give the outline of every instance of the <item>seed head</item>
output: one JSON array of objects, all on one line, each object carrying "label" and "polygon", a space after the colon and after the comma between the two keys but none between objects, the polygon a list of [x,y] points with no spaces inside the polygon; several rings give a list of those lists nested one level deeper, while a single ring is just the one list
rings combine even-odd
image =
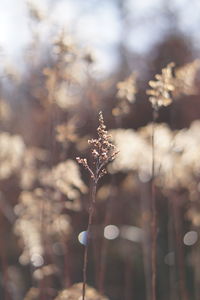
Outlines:
[{"label": "seed head", "polygon": [[160,107],[169,105],[172,103],[171,92],[175,89],[174,82],[174,78],[172,74],[172,68],[176,65],[173,63],[171,63],[166,66],[167,67],[162,69],[162,74],[156,74],[155,77],[156,81],[149,81],[149,84],[152,89],[146,91],[147,95],[150,95],[149,100],[151,103],[154,110],[158,111]]},{"label": "seed head", "polygon": [[137,74],[133,73],[123,81],[118,82],[117,87],[118,90],[117,95],[118,98],[124,98],[128,100],[130,102],[134,102],[135,100],[135,96],[137,92],[136,81],[136,75]]},{"label": "seed head", "polygon": [[92,179],[96,182],[107,173],[106,169],[105,168],[107,164],[115,158],[118,152],[116,148],[110,141],[111,136],[108,133],[105,126],[103,116],[101,111],[99,114],[99,125],[97,129],[98,138],[96,139],[92,139],[88,140],[88,142],[91,148],[91,153],[93,160],[93,167],[92,168],[89,166],[86,158],[82,158],[78,157],[76,159],[80,165],[81,164],[82,164],[84,168],[88,170],[90,174]]}]

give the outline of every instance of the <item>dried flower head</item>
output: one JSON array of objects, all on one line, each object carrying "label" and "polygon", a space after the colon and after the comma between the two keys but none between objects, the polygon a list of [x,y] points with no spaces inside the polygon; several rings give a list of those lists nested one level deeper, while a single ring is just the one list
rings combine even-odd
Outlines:
[{"label": "dried flower head", "polygon": [[90,143],[91,148],[91,152],[93,160],[94,168],[91,168],[88,164],[88,162],[86,158],[82,158],[78,157],[76,158],[79,164],[83,164],[84,168],[88,170],[90,174],[92,179],[97,183],[100,178],[107,173],[106,169],[105,168],[107,164],[115,158],[118,152],[116,148],[110,141],[111,136],[110,136],[106,130],[106,127],[104,123],[102,112],[100,112],[99,115],[99,126],[97,129],[98,139],[94,139],[88,140],[89,145]]},{"label": "dried flower head", "polygon": [[155,77],[156,81],[149,81],[149,84],[152,89],[146,91],[147,95],[150,95],[149,100],[151,103],[154,110],[158,110],[161,107],[170,105],[172,102],[171,94],[170,93],[175,90],[174,82],[174,78],[172,73],[172,69],[175,65],[173,62],[169,64],[166,66],[167,67],[162,69],[162,74],[156,74]]},{"label": "dried flower head", "polygon": [[130,103],[136,102],[135,101],[135,96],[137,92],[136,81],[136,75],[137,74],[133,73],[123,81],[119,82],[118,81],[117,88],[118,89],[117,96],[118,100],[116,106],[113,108],[112,113],[115,117],[127,114],[130,112]]},{"label": "dried flower head", "polygon": [[198,94],[198,88],[195,82],[197,75],[200,69],[200,59],[197,59],[180,67],[176,69],[175,74],[175,84],[176,88],[175,93],[175,97],[178,97],[183,94],[188,95],[194,95]]},{"label": "dried flower head", "polygon": [[130,102],[134,102],[135,100],[135,94],[137,93],[136,82],[136,75],[137,74],[133,73],[123,81],[119,82],[118,81],[117,88],[118,89],[117,96],[119,98],[125,98]]}]

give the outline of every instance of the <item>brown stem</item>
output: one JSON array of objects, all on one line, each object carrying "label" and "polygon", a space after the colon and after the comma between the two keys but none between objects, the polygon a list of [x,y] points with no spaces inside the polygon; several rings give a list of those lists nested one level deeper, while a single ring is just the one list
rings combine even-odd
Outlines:
[{"label": "brown stem", "polygon": [[8,285],[8,277],[7,268],[8,270],[7,261],[6,250],[5,243],[6,239],[5,239],[4,235],[6,231],[5,228],[4,217],[1,211],[0,212],[0,231],[2,239],[3,242],[1,243],[0,252],[0,262],[2,273],[2,282],[4,297],[5,300],[7,300],[9,299],[9,295],[7,287]]},{"label": "brown stem", "polygon": [[[168,216],[169,214],[168,221],[168,251],[170,254],[173,250],[174,252],[174,239],[175,235],[173,219],[173,211],[171,205],[171,197],[169,197],[168,206]],[[176,283],[176,271],[177,267],[175,263],[173,266],[170,266],[169,271],[169,300],[179,299],[178,298],[178,289],[175,283]],[[173,199],[172,200],[173,202]]]},{"label": "brown stem", "polygon": [[[43,256],[43,257],[45,261],[46,251],[45,253],[46,247],[45,248],[46,243],[46,239],[45,222],[45,203],[46,199],[44,198],[40,200],[42,201],[41,204],[41,235],[43,250],[44,251]],[[46,281],[45,277],[41,279],[39,284],[40,296],[40,300],[46,300],[46,296],[44,291],[45,291],[47,287],[46,285]]]},{"label": "brown stem", "polygon": [[181,298],[183,300],[188,300],[189,298],[188,293],[186,287],[185,268],[184,263],[184,256],[182,240],[182,221],[181,223],[182,218],[180,209],[180,205],[182,205],[178,202],[181,200],[179,196],[178,195],[174,195],[171,202],[173,211],[174,222],[175,230],[176,243],[177,253],[177,260],[179,276],[179,287]]},{"label": "brown stem", "polygon": [[[102,243],[100,260],[99,273],[98,287],[100,294],[102,294],[103,295],[105,291],[104,283],[105,279],[106,263],[106,256],[108,245],[108,240],[103,237]],[[109,224],[111,223],[112,213],[112,209],[113,201],[116,195],[117,191],[114,185],[115,184],[115,180],[113,178],[112,183],[112,185],[110,190],[110,194],[108,200],[106,204],[106,212],[104,220],[103,227],[104,228]]]},{"label": "brown stem", "polygon": [[157,221],[156,206],[155,187],[155,143],[154,138],[155,140],[155,124],[157,117],[158,113],[155,109],[153,112],[153,119],[152,138],[152,173],[151,192],[151,210],[152,214],[151,229],[152,242],[151,261],[152,271],[151,290],[151,298],[152,300],[156,300],[156,280],[157,272],[156,267],[157,247]]},{"label": "brown stem", "polygon": [[92,190],[92,199],[89,210],[89,216],[87,229],[86,242],[84,253],[83,270],[83,279],[82,296],[82,300],[85,300],[86,285],[87,279],[87,273],[88,257],[89,243],[91,236],[91,230],[93,218],[94,213],[95,209],[96,198],[97,182],[95,181],[93,181]]},{"label": "brown stem", "polygon": [[150,193],[151,193],[149,184],[139,181],[140,187],[141,210],[142,222],[142,228],[144,231],[144,238],[142,242],[143,259],[144,269],[145,278],[146,298],[148,300],[150,300],[151,294],[151,229],[149,225],[151,206],[150,208],[151,203],[149,203]]}]

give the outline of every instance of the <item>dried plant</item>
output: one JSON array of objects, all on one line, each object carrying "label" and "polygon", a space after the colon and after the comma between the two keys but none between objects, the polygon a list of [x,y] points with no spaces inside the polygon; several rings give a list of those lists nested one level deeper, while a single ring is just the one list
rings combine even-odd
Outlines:
[{"label": "dried plant", "polygon": [[[155,185],[163,191],[186,189],[188,191],[190,200],[198,199],[198,191],[195,195],[196,186],[193,179],[198,178],[200,171],[199,155],[200,143],[200,121],[194,121],[188,129],[176,130],[172,130],[165,124],[155,124],[154,143],[156,150],[154,174],[155,176],[154,181]],[[152,125],[151,123],[146,126],[142,127],[138,130],[128,129],[117,129],[111,131],[114,143],[119,150],[119,153],[109,168],[110,173],[115,173],[121,172],[125,173],[132,172],[136,173],[141,181],[147,182],[151,180],[152,164]]]},{"label": "dried plant", "polygon": [[119,82],[118,81],[117,88],[118,89],[117,96],[119,98],[124,98],[128,100],[130,102],[134,102],[135,100],[135,96],[137,92],[136,81],[136,75],[137,74],[133,73],[123,81]]},{"label": "dried plant", "polygon": [[152,247],[151,259],[152,269],[152,277],[151,286],[152,300],[156,300],[156,280],[157,272],[156,268],[157,250],[157,222],[156,207],[155,186],[154,182],[155,172],[155,140],[154,142],[155,136],[155,123],[158,116],[158,112],[160,107],[169,105],[172,103],[171,92],[175,90],[174,84],[174,80],[172,72],[172,68],[174,67],[174,63],[171,63],[166,66],[167,67],[162,69],[162,73],[155,76],[156,81],[149,81],[149,85],[153,89],[147,90],[147,94],[150,95],[149,100],[151,102],[153,111],[152,135],[152,180],[151,185],[152,189],[151,206],[152,219],[151,223]]},{"label": "dried plant", "polygon": [[[72,37],[63,30],[53,39],[53,54],[57,62],[54,66],[45,68],[43,69],[43,73],[45,77],[45,84],[47,92],[47,100],[44,104],[48,107],[49,104],[55,104],[64,111],[70,109],[79,104],[84,86],[86,85],[88,78],[88,60],[90,59],[89,63],[93,63],[90,53],[86,50],[81,49],[74,41]],[[44,102],[44,99],[41,100]]]},{"label": "dried plant", "polygon": [[156,74],[155,77],[156,80],[152,81],[154,80],[149,81],[149,85],[153,89],[147,90],[147,95],[150,95],[149,100],[151,103],[154,110],[158,111],[160,107],[169,105],[172,103],[171,92],[175,90],[174,83],[174,78],[172,72],[172,68],[176,65],[173,63],[169,63],[166,67],[162,69],[162,73],[160,74]]},{"label": "dried plant", "polygon": [[117,90],[118,88],[117,96],[118,100],[117,105],[113,108],[112,113],[113,115],[117,117],[130,112],[130,103],[134,103],[136,99],[136,93],[138,92],[136,82],[136,75],[137,74],[133,73],[123,81],[117,83]]},{"label": "dried plant", "polygon": [[[174,63],[169,64],[148,83],[150,87],[147,93],[153,109],[153,122],[143,127],[148,109],[143,101],[138,101],[138,105],[134,105],[138,89],[135,72],[115,86],[116,78],[113,74],[104,80],[95,68],[89,69],[94,60],[90,52],[86,51],[75,42],[73,37],[52,24],[54,17],[36,5],[34,0],[28,2],[29,14],[31,18],[30,28],[34,36],[25,54],[25,63],[30,64],[24,73],[2,59],[2,69],[4,73],[1,82],[0,109],[0,122],[2,126],[0,134],[0,234],[4,241],[0,247],[0,287],[2,297],[6,299],[27,300],[59,300],[63,299],[108,300],[104,295],[104,285],[111,299],[144,299],[144,292],[147,298],[156,299],[157,267],[161,276],[158,289],[161,293],[163,286],[168,286],[168,280],[163,280],[167,268],[160,268],[163,255],[156,255],[156,246],[161,246],[164,256],[174,251],[182,258],[175,256],[175,265],[170,267],[170,274],[177,265],[177,275],[185,272],[184,259],[193,266],[185,267],[193,270],[194,277],[187,279],[186,285],[197,287],[196,299],[200,299],[199,248],[197,244],[183,252],[184,240],[179,226],[184,225],[184,233],[190,228],[200,234],[200,208],[199,204],[200,184],[200,122],[185,123],[198,116],[198,110],[188,109],[187,120],[180,113],[178,117],[180,124],[185,129],[173,130],[166,124],[156,124],[160,109],[171,104],[173,100],[183,95],[199,95],[198,80],[200,65],[199,59],[174,69]],[[138,232],[138,242],[133,236],[125,235],[126,224],[141,227],[145,230],[145,244],[146,248],[144,252],[145,281],[134,277],[140,263],[136,248],[141,245],[142,234]],[[101,112],[99,115],[99,126],[97,130],[97,138],[92,139],[90,124],[94,113],[102,104],[107,112],[112,111],[111,123],[115,121],[116,129],[107,132]],[[169,197],[169,202],[176,211],[169,218],[170,228],[175,227],[164,236],[173,240],[169,246],[169,253],[157,237],[157,214],[159,211],[160,233],[167,232],[166,219],[162,217],[165,208]],[[82,177],[78,163],[87,170],[91,179],[91,184],[87,233],[83,240],[78,235],[82,229],[84,220],[83,205],[89,191]],[[103,244],[107,239],[107,225],[116,224],[119,234],[115,242],[109,241],[107,254]],[[88,263],[90,246],[94,246],[95,272],[89,273]],[[40,28],[50,27],[55,34],[45,45]],[[82,249],[77,242],[85,243],[83,267],[83,282],[77,284],[82,262],[79,258]],[[98,184],[107,171],[112,174],[116,174],[111,182],[106,182],[96,193]],[[99,292],[87,285],[87,279],[91,273],[98,284]],[[78,157],[77,162],[73,160],[75,152],[86,154],[90,146],[91,151],[88,159]],[[128,129],[131,120],[131,111],[133,107],[140,115]],[[19,282],[19,277],[30,267],[30,276]],[[181,104],[181,111],[185,112],[185,101],[176,104],[176,110]],[[97,217],[94,223],[95,210],[97,203],[99,208]],[[145,292],[137,287],[146,284],[147,288]],[[165,294],[169,299],[175,299],[179,296]],[[179,245],[174,243],[174,229]],[[120,123],[121,117],[125,116],[124,124]],[[57,4],[52,3],[49,7],[54,6],[57,10]],[[19,260],[20,264],[16,267],[14,262]],[[101,258],[106,261],[103,268]],[[15,273],[12,268],[17,268],[19,272]],[[142,65],[137,63],[138,68],[142,69]],[[20,92],[15,94],[16,86]],[[121,263],[124,259],[125,268]],[[198,97],[191,97],[192,101]]]},{"label": "dried plant", "polygon": [[199,72],[200,68],[200,60],[198,59],[195,60],[180,67],[175,70],[175,82],[174,80],[175,87],[176,87],[174,92],[173,93],[175,97],[178,97],[183,94],[188,95],[194,95],[198,94],[198,88],[195,81],[197,77],[197,73]]},{"label": "dried plant", "polygon": [[92,188],[92,197],[89,212],[89,216],[87,230],[87,238],[84,255],[83,272],[83,281],[82,300],[85,300],[85,295],[87,276],[88,248],[88,245],[91,233],[91,229],[95,207],[96,201],[96,196],[97,184],[100,178],[104,176],[107,172],[105,168],[109,162],[113,161],[116,156],[118,152],[116,148],[110,141],[110,136],[106,130],[106,125],[105,127],[103,116],[101,111],[99,114],[99,126],[97,129],[98,139],[92,139],[87,141],[91,147],[91,153],[93,161],[92,167],[90,167],[86,158],[82,158],[78,157],[77,158],[78,163],[83,165],[83,166],[89,173],[93,183]]},{"label": "dried plant", "polygon": [[93,165],[94,166],[90,167],[86,158],[82,158],[78,157],[77,158],[78,163],[83,165],[84,168],[88,170],[93,181],[97,184],[98,180],[106,174],[107,172],[105,168],[108,163],[114,160],[118,152],[116,148],[110,141],[110,137],[111,137],[105,129],[106,129],[106,127],[104,123],[102,112],[100,112],[99,115],[99,127],[97,128],[98,138],[99,139],[94,139],[88,140],[88,142],[91,147],[91,153],[93,160]]}]

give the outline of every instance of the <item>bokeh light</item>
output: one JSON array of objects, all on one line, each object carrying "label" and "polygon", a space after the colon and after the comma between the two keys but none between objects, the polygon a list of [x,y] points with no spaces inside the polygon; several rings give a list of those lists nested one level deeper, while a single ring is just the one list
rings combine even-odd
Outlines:
[{"label": "bokeh light", "polygon": [[117,238],[119,235],[119,228],[117,226],[113,225],[107,225],[104,229],[104,237],[109,240],[113,240]]},{"label": "bokeh light", "polygon": [[194,245],[196,243],[198,239],[198,233],[195,231],[191,231],[187,232],[184,236],[183,241],[185,245],[190,246]]}]

